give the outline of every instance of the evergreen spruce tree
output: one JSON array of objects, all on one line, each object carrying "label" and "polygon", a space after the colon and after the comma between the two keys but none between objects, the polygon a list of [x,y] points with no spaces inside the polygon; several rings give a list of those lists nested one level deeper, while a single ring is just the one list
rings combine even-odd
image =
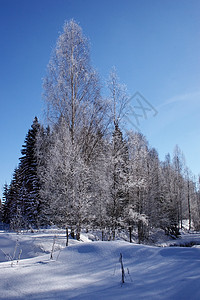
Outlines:
[{"label": "evergreen spruce tree", "polygon": [[23,156],[20,159],[20,170],[21,182],[20,195],[21,209],[24,219],[27,223],[27,225],[38,226],[39,204],[39,193],[40,185],[38,176],[37,171],[38,162],[36,149],[36,145],[37,135],[40,128],[37,117],[35,118],[32,125],[30,130],[29,130],[24,143],[23,148],[21,152]]},{"label": "evergreen spruce tree", "polygon": [[127,194],[126,193],[126,183],[128,174],[127,169],[127,148],[125,142],[124,142],[122,133],[117,123],[116,122],[114,133],[113,131],[113,136],[111,148],[110,165],[110,174],[111,178],[110,183],[111,181],[110,191],[111,197],[110,202],[107,208],[108,215],[110,218],[110,224],[112,232],[112,238],[115,239],[115,231],[121,224],[123,213],[125,207]]},{"label": "evergreen spruce tree", "polygon": [[7,183],[4,186],[3,197],[2,214],[2,220],[5,224],[9,224],[10,222],[10,210],[9,193],[9,187]]},{"label": "evergreen spruce tree", "polygon": [[10,219],[10,225],[13,230],[19,231],[24,224],[21,212],[22,206],[23,205],[20,200],[20,190],[22,183],[21,181],[20,166],[17,167],[14,172],[12,181],[11,182],[9,192],[9,197],[11,202]]},{"label": "evergreen spruce tree", "polygon": [[[36,145],[37,167],[37,174],[39,182],[39,194],[38,215],[38,222],[40,226],[46,226],[51,224],[52,223],[50,210],[50,200],[48,196],[48,194],[45,188],[46,182],[49,177],[50,174],[48,173],[49,169],[48,170],[48,165],[50,158],[50,153],[53,143],[53,139],[51,131],[49,125],[45,130],[43,126],[40,126],[40,127],[37,133],[36,141]],[[51,191],[51,189],[48,190]]]},{"label": "evergreen spruce tree", "polygon": [[21,228],[22,224],[22,220],[20,220],[20,224],[17,219],[21,210],[21,204],[19,199],[20,183],[20,172],[19,167],[14,170],[13,177],[9,186],[6,183],[4,187],[3,200],[4,204],[3,205],[3,222],[10,225],[10,228],[14,230],[18,230]]}]

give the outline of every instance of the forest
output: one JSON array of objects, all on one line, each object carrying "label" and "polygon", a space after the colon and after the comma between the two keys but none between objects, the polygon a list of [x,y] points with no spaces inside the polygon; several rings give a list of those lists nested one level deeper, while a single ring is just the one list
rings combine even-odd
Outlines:
[{"label": "forest", "polygon": [[167,234],[176,238],[183,226],[183,220],[188,220],[189,229],[200,230],[200,199],[199,184],[187,166],[181,149],[176,144],[172,158],[168,153],[164,161],[160,161],[157,150],[150,146],[144,135],[140,132],[126,129],[123,124],[126,107],[129,97],[125,86],[120,83],[115,68],[111,71],[106,84],[107,96],[102,92],[105,87],[101,81],[100,76],[91,64],[90,56],[89,41],[84,35],[81,28],[75,21],[71,20],[65,24],[50,58],[43,84],[46,120],[42,125],[36,116],[27,134],[22,148],[18,166],[15,170],[10,184],[5,184],[1,212],[2,223],[9,225],[11,229],[18,231],[22,229],[46,227],[52,225],[70,229],[71,235],[79,240],[82,229],[101,231],[101,239],[115,239],[119,230],[127,233],[128,240],[132,242],[133,232],[137,232],[138,243],[142,243],[147,240],[152,229],[162,229]]}]

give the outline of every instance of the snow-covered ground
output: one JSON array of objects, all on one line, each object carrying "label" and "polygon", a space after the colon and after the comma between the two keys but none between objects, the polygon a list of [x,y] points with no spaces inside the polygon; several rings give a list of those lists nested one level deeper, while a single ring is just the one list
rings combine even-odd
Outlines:
[{"label": "snow-covered ground", "polygon": [[[131,244],[123,241],[105,242],[98,241],[94,242],[89,241],[86,235],[82,235],[81,238],[84,242],[78,242],[74,240],[70,240],[68,247],[65,247],[65,235],[64,231],[54,230],[44,230],[39,232],[19,234],[12,233],[0,232],[0,299],[82,299],[86,300],[111,299],[182,299],[200,299],[200,248],[194,247],[190,248],[186,247],[159,247]],[[121,252],[122,253],[125,272],[125,284],[121,285],[121,274],[119,258]],[[188,239],[192,236],[200,239],[199,234],[193,235],[185,235],[182,239]],[[53,259],[50,259],[50,255],[54,242],[55,240]],[[17,262],[19,258],[21,252],[21,259]]]}]

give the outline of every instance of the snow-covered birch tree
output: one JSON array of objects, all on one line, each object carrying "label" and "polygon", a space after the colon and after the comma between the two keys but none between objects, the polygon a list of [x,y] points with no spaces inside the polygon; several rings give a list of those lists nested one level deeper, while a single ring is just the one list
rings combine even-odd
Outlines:
[{"label": "snow-covered birch tree", "polygon": [[71,137],[72,143],[73,145],[75,141],[82,145],[82,149],[85,153],[87,161],[89,160],[96,145],[98,136],[96,133],[100,130],[103,131],[105,116],[107,107],[106,102],[102,100],[100,92],[101,88],[98,74],[92,67],[90,61],[89,41],[83,34],[81,27],[73,20],[72,20],[64,24],[63,32],[59,37],[55,48],[50,59],[47,70],[47,74],[44,80],[44,98],[47,105],[47,116],[49,121],[55,123],[61,118],[67,123]]},{"label": "snow-covered birch tree", "polygon": [[126,183],[128,174],[127,170],[128,156],[128,149],[126,144],[123,138],[123,134],[120,128],[120,125],[123,119],[123,115],[124,115],[128,98],[126,87],[125,85],[120,84],[115,68],[110,72],[108,83],[107,83],[110,94],[109,94],[110,122],[112,130],[112,136],[111,145],[109,153],[110,163],[110,192],[111,198],[107,209],[110,220],[110,224],[112,232],[112,238],[115,239],[115,231],[120,224],[125,206],[127,194],[126,193]]},{"label": "snow-covered birch tree", "polygon": [[[128,196],[128,203],[127,220],[129,225],[130,235],[131,233],[132,225],[136,224],[138,229],[138,237],[139,243],[143,241],[147,234],[147,219],[148,221],[147,212],[147,198],[148,176],[147,164],[148,156],[148,144],[144,136],[139,133],[129,132],[128,135],[129,162],[129,168],[128,191],[129,189]],[[132,211],[136,213],[134,215]],[[136,217],[134,220],[133,216]]]},{"label": "snow-covered birch tree", "polygon": [[183,154],[178,145],[176,145],[174,149],[173,164],[175,172],[175,190],[177,206],[178,216],[178,223],[180,228],[182,229],[183,217],[183,211],[184,191],[183,172],[184,171],[185,159]]}]

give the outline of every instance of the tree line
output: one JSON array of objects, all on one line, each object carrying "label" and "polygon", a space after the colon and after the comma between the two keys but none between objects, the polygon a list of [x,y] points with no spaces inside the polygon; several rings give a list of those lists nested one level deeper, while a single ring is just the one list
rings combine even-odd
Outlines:
[{"label": "tree line", "polygon": [[178,235],[184,219],[189,219],[189,229],[193,226],[198,230],[200,226],[200,194],[194,178],[185,163],[184,156],[180,149],[176,145],[172,159],[168,153],[163,163],[159,159],[157,151],[149,145],[145,137],[139,132],[122,130],[121,123],[128,99],[126,88],[120,84],[115,71],[111,72],[107,85],[110,94],[106,99],[102,95],[102,87],[99,76],[92,66],[90,60],[89,44],[80,27],[74,20],[65,23],[63,32],[59,37],[55,48],[50,59],[44,81],[44,97],[46,105],[47,126],[40,124],[36,116],[26,137],[18,167],[14,171],[11,183],[4,186],[2,213],[2,220],[14,229],[47,226],[53,224],[71,229],[71,235],[79,239],[82,228],[102,230],[102,241],[108,232],[111,239],[115,239],[117,230],[125,230],[128,234],[131,243],[133,231],[137,227],[138,241],[142,242],[148,238],[149,231],[154,228],[161,228],[168,234],[174,236]]}]

